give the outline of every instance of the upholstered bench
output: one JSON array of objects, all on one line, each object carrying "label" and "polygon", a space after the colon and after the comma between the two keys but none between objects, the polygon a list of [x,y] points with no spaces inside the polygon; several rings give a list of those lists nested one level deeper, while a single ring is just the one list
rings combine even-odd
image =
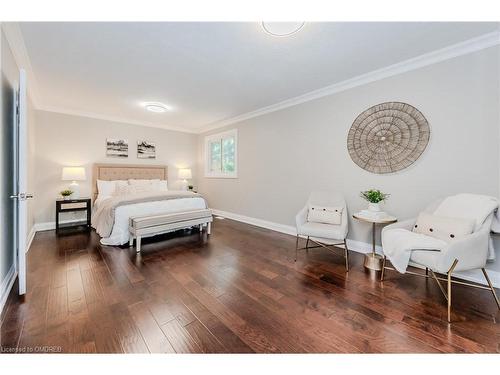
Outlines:
[{"label": "upholstered bench", "polygon": [[134,237],[136,240],[136,251],[141,252],[141,238],[146,235],[147,237],[194,226],[199,226],[201,232],[205,224],[207,227],[207,234],[210,235],[211,231],[212,213],[210,209],[201,209],[197,210],[185,211],[159,215],[136,217],[130,218],[129,223],[129,227],[130,237],[129,246],[133,246]]}]

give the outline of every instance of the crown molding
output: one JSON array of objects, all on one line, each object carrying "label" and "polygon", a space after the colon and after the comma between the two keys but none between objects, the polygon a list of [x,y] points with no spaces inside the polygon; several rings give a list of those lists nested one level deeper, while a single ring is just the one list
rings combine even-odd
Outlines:
[{"label": "crown molding", "polygon": [[38,108],[40,104],[38,93],[38,87],[35,75],[29,57],[21,30],[17,22],[3,22],[0,24],[5,36],[19,69],[24,69],[26,72],[28,80],[28,94],[30,97],[35,108]]},{"label": "crown molding", "polygon": [[219,128],[223,127],[290,107],[317,99],[380,80],[414,70],[441,62],[453,58],[468,54],[500,44],[500,31],[495,31],[428,53],[376,70],[349,79],[287,100],[227,119],[206,125],[197,129],[199,133],[204,133]]},{"label": "crown molding", "polygon": [[73,110],[60,107],[48,106],[40,106],[35,109],[42,111],[62,114],[74,116],[90,118],[94,119],[120,123],[138,126],[150,127],[192,134],[199,133],[194,129],[189,129],[178,127],[174,127],[155,123],[147,122],[126,118],[114,116],[110,116],[91,112],[77,110]]}]

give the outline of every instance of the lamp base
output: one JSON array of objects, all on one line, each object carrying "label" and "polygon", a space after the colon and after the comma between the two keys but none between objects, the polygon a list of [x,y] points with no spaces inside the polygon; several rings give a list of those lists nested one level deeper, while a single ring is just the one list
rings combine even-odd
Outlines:
[{"label": "lamp base", "polygon": [[181,185],[181,190],[188,190],[188,183],[187,179],[183,179],[185,180],[182,180]]},{"label": "lamp base", "polygon": [[70,197],[73,199],[77,199],[80,198],[80,189],[78,183],[75,181],[74,181],[69,185],[69,189],[73,191],[73,192]]}]

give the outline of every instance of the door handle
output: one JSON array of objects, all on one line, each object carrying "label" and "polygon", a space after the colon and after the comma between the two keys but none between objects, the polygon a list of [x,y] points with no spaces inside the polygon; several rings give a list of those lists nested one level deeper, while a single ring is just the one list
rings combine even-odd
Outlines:
[{"label": "door handle", "polygon": [[25,200],[34,198],[34,195],[31,193],[20,193],[16,195],[11,195],[10,198],[11,199]]}]

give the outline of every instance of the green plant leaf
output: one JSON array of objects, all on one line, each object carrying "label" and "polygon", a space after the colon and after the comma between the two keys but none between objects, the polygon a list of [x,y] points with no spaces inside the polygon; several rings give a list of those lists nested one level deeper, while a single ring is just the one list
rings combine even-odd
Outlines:
[{"label": "green plant leaf", "polygon": [[371,189],[372,190],[362,191],[360,194],[361,197],[367,201],[371,203],[380,203],[381,201],[385,201],[390,195],[391,194],[384,193],[379,190]]}]

